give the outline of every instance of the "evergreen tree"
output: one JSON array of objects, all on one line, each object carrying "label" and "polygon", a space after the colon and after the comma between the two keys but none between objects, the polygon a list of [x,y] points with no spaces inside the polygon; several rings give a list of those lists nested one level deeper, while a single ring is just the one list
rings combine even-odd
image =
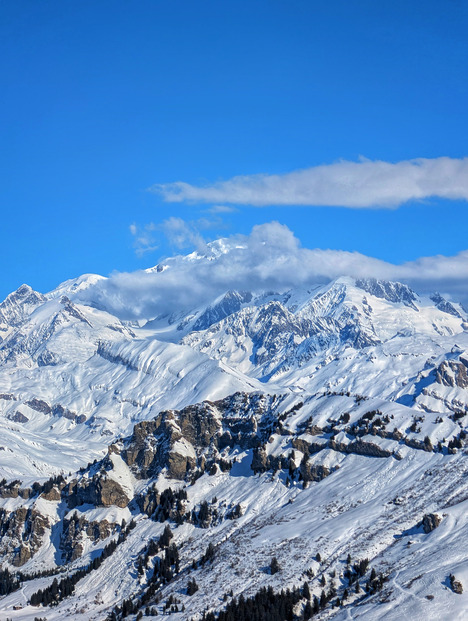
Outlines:
[{"label": "evergreen tree", "polygon": [[306,621],[312,617],[313,613],[313,609],[311,604],[310,601],[307,601],[305,607],[304,606],[303,616]]},{"label": "evergreen tree", "polygon": [[199,589],[198,585],[195,580],[195,579],[188,581],[187,590],[187,595],[191,596]]},{"label": "evergreen tree", "polygon": [[169,546],[170,542],[173,537],[173,534],[169,526],[170,525],[166,525],[162,534],[159,539],[159,543],[160,547],[164,548],[168,546]]},{"label": "evergreen tree", "polygon": [[274,557],[271,559],[270,566],[270,572],[272,576],[280,571],[280,566],[278,561],[276,557]]}]

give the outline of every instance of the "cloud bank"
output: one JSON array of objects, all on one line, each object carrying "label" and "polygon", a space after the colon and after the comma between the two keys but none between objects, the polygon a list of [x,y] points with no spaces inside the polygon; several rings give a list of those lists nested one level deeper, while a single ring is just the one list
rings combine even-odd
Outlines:
[{"label": "cloud bank", "polygon": [[260,206],[271,205],[338,206],[352,208],[394,208],[410,201],[418,201],[434,197],[452,200],[468,200],[468,157],[460,159],[441,157],[432,159],[420,158],[393,163],[363,159],[358,162],[342,161],[327,165],[322,165],[281,175],[260,174],[236,177],[204,186],[195,186],[181,181],[173,183],[154,185],[151,190],[161,195],[166,202],[221,203]]},{"label": "cloud bank", "polygon": [[[405,282],[421,293],[441,292],[450,296],[456,301],[468,302],[468,249],[452,257],[440,256],[426,257],[400,265],[396,265],[355,252],[303,248],[290,229],[276,221],[254,227],[249,235],[236,235],[206,244],[198,251],[186,256],[177,256],[161,262],[162,271],[144,270],[131,273],[116,273],[79,294],[82,302],[96,304],[111,311],[124,319],[152,318],[158,315],[180,311],[211,303],[214,298],[228,290],[271,291],[282,292],[294,287],[305,287],[319,283],[325,283],[341,276],[395,280]],[[178,235],[180,223],[174,222],[174,227]]]}]

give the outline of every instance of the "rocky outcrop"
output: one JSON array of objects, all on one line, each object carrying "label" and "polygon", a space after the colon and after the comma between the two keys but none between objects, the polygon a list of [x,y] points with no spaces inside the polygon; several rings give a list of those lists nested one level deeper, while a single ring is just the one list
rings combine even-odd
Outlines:
[{"label": "rocky outcrop", "polygon": [[19,567],[32,558],[42,545],[46,531],[50,526],[49,520],[34,508],[21,507],[13,511],[9,512],[0,509],[0,556],[9,561],[14,566]]},{"label": "rocky outcrop", "polygon": [[[153,421],[143,422],[135,426],[134,431],[127,448],[122,452],[122,457],[138,478],[145,478],[154,474],[162,468],[167,468],[168,474],[171,478],[183,479],[189,470],[195,468],[197,461],[197,455],[194,447],[188,438],[194,441],[199,438],[199,448],[205,448],[213,439],[206,434],[211,427],[210,423],[204,424],[201,418],[197,425],[193,419],[192,423],[183,415],[177,424],[175,414],[171,410],[162,413]],[[184,429],[188,437],[183,436],[181,425]],[[218,431],[217,425],[212,431]]]},{"label": "rocky outcrop", "polygon": [[120,484],[111,478],[98,474],[90,479],[83,478],[79,481],[75,480],[69,483],[62,494],[66,497],[68,504],[71,508],[84,504],[91,504],[95,506],[101,506],[108,507],[114,505],[123,508],[127,506],[130,501],[130,499]]},{"label": "rocky outcrop", "polygon": [[303,481],[307,482],[312,481],[318,482],[330,475],[332,473],[328,467],[321,465],[313,465],[307,462],[303,462],[300,467],[300,471],[301,475]]},{"label": "rocky outcrop", "polygon": [[17,480],[7,483],[5,478],[0,485],[0,498],[18,498],[20,490],[20,481]]},{"label": "rocky outcrop", "polygon": [[52,409],[52,413],[54,416],[58,416],[66,418],[79,424],[84,423],[87,419],[84,414],[79,415],[76,413],[66,408],[59,404],[56,404]]},{"label": "rocky outcrop", "polygon": [[368,293],[376,297],[387,300],[394,303],[402,303],[411,308],[418,310],[414,303],[417,299],[416,294],[406,285],[401,283],[374,279],[370,278],[371,279],[364,279],[356,280],[356,286],[362,289]]},{"label": "rocky outcrop", "polygon": [[215,403],[208,401],[176,411],[170,410],[161,412],[153,421],[144,421],[135,425],[133,433],[122,450],[122,457],[137,478],[144,478],[154,475],[165,468],[170,478],[183,479],[190,473],[196,470],[204,471],[207,464],[221,463],[220,451],[227,447],[237,445],[245,449],[258,447],[263,439],[269,436],[278,423],[277,417],[272,416],[271,411],[274,398],[258,394],[237,393]]},{"label": "rocky outcrop", "polygon": [[443,519],[439,515],[435,514],[426,514],[423,516],[422,525],[423,529],[426,534],[430,533],[438,527]]},{"label": "rocky outcrop", "polygon": [[37,363],[39,367],[52,366],[57,366],[60,362],[60,358],[54,353],[46,349],[42,352],[41,352],[37,358]]},{"label": "rocky outcrop", "polygon": [[0,393],[0,398],[1,400],[12,401],[16,401],[17,399],[14,394],[8,393]]},{"label": "rocky outcrop", "polygon": [[42,494],[42,498],[49,501],[60,501],[61,497],[61,491],[58,486],[54,486],[48,491],[44,491]]},{"label": "rocky outcrop", "polygon": [[454,360],[444,360],[436,370],[436,382],[445,386],[453,387],[457,386],[464,389],[468,388],[468,380],[467,367],[463,362]]},{"label": "rocky outcrop", "polygon": [[268,458],[267,454],[265,449],[261,447],[253,450],[253,456],[251,464],[251,469],[255,474],[260,473],[267,471],[269,467]]},{"label": "rocky outcrop", "polygon": [[72,317],[84,323],[90,327],[92,327],[91,323],[88,320],[78,309],[71,301],[67,296],[62,296],[60,302],[63,306],[66,313]]},{"label": "rocky outcrop", "polygon": [[349,454],[354,454],[372,457],[386,458],[393,456],[393,451],[382,447],[372,442],[363,440],[359,438],[349,443],[339,442],[332,438],[327,441],[321,442],[309,442],[303,438],[298,437],[292,440],[292,446],[307,455],[316,453],[324,449],[329,448],[338,452]]},{"label": "rocky outcrop", "polygon": [[34,410],[47,415],[52,413],[52,408],[47,402],[37,398],[33,398],[25,403],[29,407]]},{"label": "rocky outcrop", "polygon": [[65,562],[72,562],[81,556],[83,552],[85,539],[90,540],[93,544],[103,540],[120,530],[120,526],[114,523],[110,523],[106,520],[88,522],[84,516],[79,516],[75,511],[69,519],[65,518],[63,524],[63,531],[61,539],[61,547]]},{"label": "rocky outcrop", "polygon": [[45,400],[34,398],[24,403],[29,407],[34,410],[43,414],[63,417],[73,421],[79,424],[85,422],[88,418],[83,414],[80,415],[66,408],[60,404],[50,405]]},{"label": "rocky outcrop", "polygon": [[24,415],[23,413],[18,410],[10,417],[11,421],[24,424],[25,423],[29,421],[29,418]]},{"label": "rocky outcrop", "polygon": [[218,303],[212,306],[209,306],[200,316],[193,326],[192,330],[197,331],[207,329],[213,324],[220,321],[226,317],[240,310],[244,303],[249,303],[252,299],[252,294],[249,292],[228,291]]},{"label": "rocky outcrop", "polygon": [[114,505],[122,508],[127,506],[130,500],[121,486],[117,481],[110,479],[100,479],[96,485],[97,501],[95,504],[99,504],[106,507]]},{"label": "rocky outcrop", "polygon": [[413,438],[406,436],[403,441],[405,445],[411,448],[413,448],[417,450],[422,450],[426,451],[428,447],[427,448],[427,444],[423,443],[425,442],[417,438]]},{"label": "rocky outcrop", "polygon": [[348,444],[344,452],[354,453],[354,454],[367,456],[372,457],[389,457],[393,454],[391,450],[383,448],[375,443],[363,441],[359,439]]},{"label": "rocky outcrop", "polygon": [[462,318],[460,314],[455,307],[438,293],[434,293],[430,298],[434,303],[437,309],[438,309],[453,316],[458,318]]},{"label": "rocky outcrop", "polygon": [[452,573],[449,577],[450,585],[453,592],[457,594],[462,594],[463,592],[463,586],[460,580],[457,580],[455,576]]}]

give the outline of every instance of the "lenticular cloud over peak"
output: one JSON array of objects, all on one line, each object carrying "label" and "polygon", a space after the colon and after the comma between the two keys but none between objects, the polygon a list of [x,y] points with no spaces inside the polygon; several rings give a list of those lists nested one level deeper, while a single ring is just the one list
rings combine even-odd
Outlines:
[{"label": "lenticular cloud over peak", "polygon": [[217,296],[228,290],[251,291],[285,291],[292,288],[327,282],[343,276],[401,281],[421,292],[440,291],[466,303],[466,282],[468,274],[468,250],[451,257],[441,256],[425,257],[399,265],[393,264],[355,252],[320,249],[310,249],[302,247],[299,240],[288,227],[277,222],[256,225],[249,235],[235,235],[208,243],[204,249],[185,256],[179,255],[160,262],[158,269],[142,270],[130,273],[115,273],[78,294],[83,302],[100,305],[126,319],[147,318],[209,303]]},{"label": "lenticular cloud over peak", "polygon": [[343,160],[327,165],[322,165],[278,175],[262,174],[237,176],[230,179],[202,186],[179,182],[154,185],[151,190],[159,194],[168,202],[189,202],[241,204],[259,206],[273,205],[336,206],[355,208],[394,208],[410,201],[418,201],[436,197],[451,200],[468,200],[468,158],[437,157],[432,159],[422,158],[406,160],[394,163],[377,160],[373,161],[363,158],[357,162]]}]

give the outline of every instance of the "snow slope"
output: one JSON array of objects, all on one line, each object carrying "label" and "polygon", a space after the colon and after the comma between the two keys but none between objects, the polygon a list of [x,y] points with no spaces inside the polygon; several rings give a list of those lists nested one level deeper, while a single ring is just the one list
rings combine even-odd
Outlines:
[{"label": "snow slope", "polygon": [[[32,594],[52,583],[53,575],[23,581],[20,589],[0,599],[0,616],[15,619],[105,619],[114,605],[130,597],[134,602],[146,592],[159,561],[152,557],[143,573],[137,570],[150,539],[159,538],[165,525],[149,513],[154,488],[184,490],[184,518],[168,517],[180,557],[180,570],[149,603],[163,613],[163,603],[172,595],[185,610],[171,612],[173,620],[200,619],[204,610],[220,610],[234,595],[253,596],[261,586],[296,587],[307,581],[313,596],[334,587],[341,606],[326,605],[314,619],[466,619],[468,613],[467,466],[468,388],[468,317],[462,306],[437,294],[424,298],[401,283],[345,278],[289,291],[229,291],[170,313],[153,312],[130,323],[114,315],[100,276],[84,275],[43,296],[24,285],[0,304],[0,477],[8,480],[0,490],[0,543],[4,548],[4,565],[27,574],[50,569],[69,575],[95,558],[133,517],[137,525],[102,564],[78,582],[73,595],[47,610],[27,605]],[[208,256],[197,254],[170,259],[150,272],[157,278],[181,263],[215,261],[230,251],[221,241],[213,245]],[[371,563],[357,594],[345,576],[348,553],[354,562],[367,557]],[[372,567],[386,579],[374,594],[364,591]],[[62,473],[65,478],[51,490],[32,485]],[[429,533],[420,524],[428,514],[437,514],[441,523]],[[210,542],[215,546],[215,558],[205,565],[200,562]],[[449,577],[452,573],[464,586],[463,594],[454,593]],[[268,569],[272,557],[277,556],[282,571],[272,576]],[[211,518],[205,523],[196,517],[206,501]],[[188,596],[187,579],[196,579],[200,590]],[[299,620],[305,600],[295,608]],[[21,486],[7,487],[16,478]],[[18,557],[22,545],[29,553]]]}]

